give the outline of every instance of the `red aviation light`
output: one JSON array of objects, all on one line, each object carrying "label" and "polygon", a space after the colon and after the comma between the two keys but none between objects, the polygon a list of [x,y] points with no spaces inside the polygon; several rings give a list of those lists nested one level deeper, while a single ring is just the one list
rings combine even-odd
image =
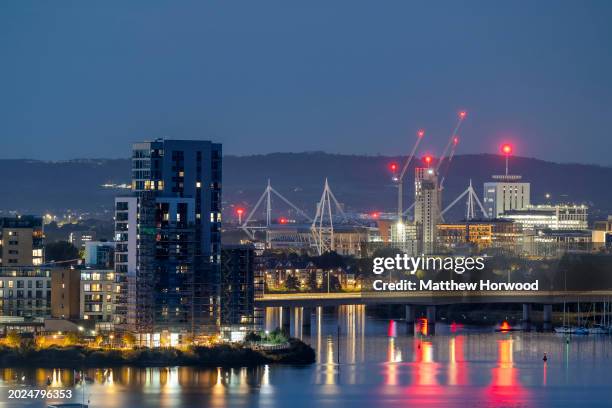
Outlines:
[{"label": "red aviation light", "polygon": [[513,150],[511,145],[506,143],[507,144],[503,144],[501,148],[502,153],[506,154],[504,155],[509,155],[511,154]]},{"label": "red aviation light", "polygon": [[459,142],[459,138],[458,137],[454,137],[453,142],[456,146]]},{"label": "red aviation light", "polygon": [[380,213],[378,212],[373,212],[372,211],[371,216],[374,219],[378,219],[380,215]]},{"label": "red aviation light", "polygon": [[239,215],[243,215],[244,213],[244,209],[242,208],[238,208],[237,207],[236,212]]},{"label": "red aviation light", "polygon": [[417,135],[419,138],[423,138],[425,134],[425,131],[423,129],[419,129],[421,130],[418,130]]},{"label": "red aviation light", "polygon": [[282,217],[279,219],[279,223],[282,224],[287,224],[288,220],[286,218]]},{"label": "red aviation light", "polygon": [[459,113],[459,117],[460,119],[464,119],[467,115],[467,112],[465,111],[460,111]]},{"label": "red aviation light", "polygon": [[397,164],[397,163],[392,162],[389,166],[390,171],[394,173],[397,172],[398,165]]},{"label": "red aviation light", "polygon": [[433,159],[432,160],[432,156],[428,155],[427,155],[424,157],[424,161],[427,165],[428,166],[430,165]]}]

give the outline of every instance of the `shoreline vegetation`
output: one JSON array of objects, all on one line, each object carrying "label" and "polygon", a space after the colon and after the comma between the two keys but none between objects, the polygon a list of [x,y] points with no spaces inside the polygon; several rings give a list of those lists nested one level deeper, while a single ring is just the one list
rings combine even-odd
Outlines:
[{"label": "shoreline vegetation", "polygon": [[206,346],[197,345],[178,348],[155,348],[137,347],[129,349],[98,348],[81,345],[37,347],[25,346],[12,347],[4,345],[0,346],[0,367],[79,368],[112,367],[124,366],[145,367],[185,366],[202,367],[244,367],[271,364],[285,364],[302,365],[315,363],[315,352],[309,345],[297,339],[291,338],[281,345],[264,346],[248,342],[237,344],[221,344]]}]

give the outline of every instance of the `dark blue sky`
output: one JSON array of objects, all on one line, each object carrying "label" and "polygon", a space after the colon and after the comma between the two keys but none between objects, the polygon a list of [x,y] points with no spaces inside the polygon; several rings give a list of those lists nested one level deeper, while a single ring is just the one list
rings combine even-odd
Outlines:
[{"label": "dark blue sky", "polygon": [[0,158],[63,159],[81,157],[127,157],[131,141],[160,137],[212,139],[224,143],[225,153],[236,154],[315,150],[346,153],[397,154],[410,150],[417,127],[424,127],[429,133],[423,149],[438,154],[454,125],[457,109],[466,108],[470,115],[461,133],[460,153],[497,151],[500,140],[514,140],[517,154],[552,160],[612,165],[612,1],[355,1],[150,1],[13,1],[0,2]]}]

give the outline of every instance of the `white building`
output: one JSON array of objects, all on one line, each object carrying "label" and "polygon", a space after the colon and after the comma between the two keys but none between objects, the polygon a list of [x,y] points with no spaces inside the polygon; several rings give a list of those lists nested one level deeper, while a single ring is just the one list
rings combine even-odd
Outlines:
[{"label": "white building", "polygon": [[521,176],[512,175],[506,176],[493,176],[493,178],[500,181],[484,182],[484,191],[483,204],[489,218],[499,218],[504,212],[514,210],[524,210],[530,206],[530,183],[526,182],[520,182]]},{"label": "white building", "polygon": [[584,205],[538,205],[530,206],[521,210],[512,210],[501,213],[500,218],[511,220],[516,223],[520,224],[524,230],[546,229],[557,230],[586,230],[588,227],[588,208]]}]

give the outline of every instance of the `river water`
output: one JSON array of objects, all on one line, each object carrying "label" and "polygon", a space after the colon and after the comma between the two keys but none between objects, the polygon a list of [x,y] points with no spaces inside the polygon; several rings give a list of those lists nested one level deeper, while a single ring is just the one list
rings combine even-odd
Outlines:
[{"label": "river water", "polygon": [[[46,406],[55,400],[8,400],[8,389],[72,389],[72,402],[89,402],[90,407],[365,407],[562,407],[612,406],[612,336],[588,336],[567,338],[552,333],[520,332],[497,333],[491,328],[474,328],[437,324],[435,336],[422,335],[427,329],[417,325],[416,330],[400,321],[396,322],[367,316],[362,306],[342,307],[339,316],[320,315],[307,335],[296,325],[291,332],[316,348],[317,363],[306,367],[280,366],[229,369],[151,368],[90,369],[87,373],[91,380],[84,387],[74,384],[73,370],[23,369],[1,369],[0,374],[0,407]],[[266,323],[270,328],[276,324],[270,317]],[[51,387],[46,387],[47,377],[52,380]],[[548,360],[543,362],[545,352]]]}]

